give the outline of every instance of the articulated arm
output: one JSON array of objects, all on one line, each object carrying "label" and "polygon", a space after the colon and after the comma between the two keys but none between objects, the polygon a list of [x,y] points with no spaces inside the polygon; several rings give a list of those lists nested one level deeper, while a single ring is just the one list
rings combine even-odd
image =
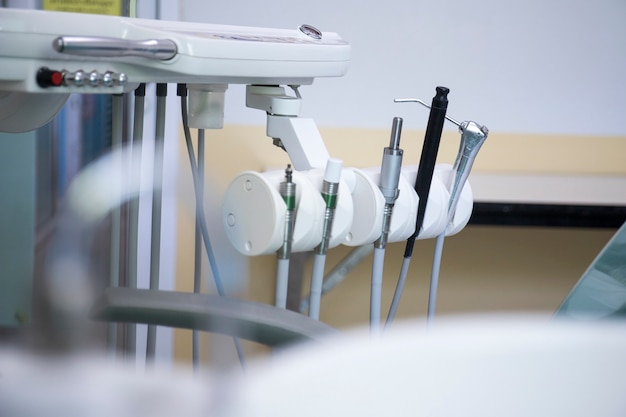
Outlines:
[{"label": "articulated arm", "polygon": [[274,86],[253,86],[247,86],[246,95],[246,106],[267,112],[267,136],[272,137],[275,144],[283,148],[288,154],[295,169],[300,171],[325,167],[329,157],[327,149],[315,124],[312,119],[298,117],[301,106],[301,99],[296,89],[297,97],[285,95],[284,87]]}]

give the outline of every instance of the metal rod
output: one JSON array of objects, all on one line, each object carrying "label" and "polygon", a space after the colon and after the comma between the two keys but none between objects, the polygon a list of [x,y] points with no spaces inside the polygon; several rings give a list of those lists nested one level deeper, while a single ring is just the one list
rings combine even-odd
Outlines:
[{"label": "metal rod", "polygon": [[109,37],[62,36],[55,39],[52,45],[55,51],[64,54],[82,56],[103,58],[110,57],[116,58],[121,57],[138,57],[156,60],[168,60],[174,58],[177,54],[177,47],[175,42],[169,39],[159,39],[133,40]]}]

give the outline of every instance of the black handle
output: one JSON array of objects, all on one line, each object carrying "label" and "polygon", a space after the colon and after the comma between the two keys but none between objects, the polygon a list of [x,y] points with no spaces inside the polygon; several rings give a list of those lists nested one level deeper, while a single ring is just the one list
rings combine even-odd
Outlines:
[{"label": "black handle", "polygon": [[415,189],[419,197],[418,210],[417,215],[415,232],[408,238],[404,257],[411,257],[414,241],[418,235],[423,224],[425,211],[429,194],[437,156],[448,104],[447,96],[449,92],[449,88],[438,86],[436,89],[436,94],[433,98],[427,126],[415,184]]}]

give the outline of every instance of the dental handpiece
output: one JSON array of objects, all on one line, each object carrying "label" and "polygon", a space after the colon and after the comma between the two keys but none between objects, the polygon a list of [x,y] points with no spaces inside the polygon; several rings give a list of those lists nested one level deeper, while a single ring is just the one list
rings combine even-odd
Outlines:
[{"label": "dental handpiece", "polygon": [[459,151],[453,167],[451,180],[449,184],[450,194],[447,217],[446,228],[437,236],[431,272],[430,286],[427,313],[427,321],[430,325],[434,320],[441,262],[444,241],[447,227],[454,217],[461,193],[467,180],[476,157],[481,147],[485,141],[488,135],[488,128],[471,121],[464,121],[459,126],[459,130],[461,134],[461,138]]},{"label": "dental handpiece", "polygon": [[342,161],[338,159],[330,158],[327,163],[322,188],[322,197],[325,203],[324,221],[323,225],[322,238],[320,244],[316,247],[311,276],[309,306],[309,317],[318,320],[320,313],[320,307],[326,255],[331,237],[335,211],[337,205],[338,191],[341,174],[342,165]]},{"label": "dental handpiece", "polygon": [[398,186],[400,177],[403,154],[403,150],[399,147],[402,127],[403,119],[399,117],[394,117],[392,124],[392,129],[390,143],[384,150],[381,167],[380,182],[380,188],[385,200],[385,205],[382,231],[381,235],[374,244],[375,248],[382,248],[386,247],[394,204],[399,194]]},{"label": "dental handpiece", "polygon": [[489,132],[487,127],[479,125],[475,122],[471,121],[465,121],[460,124],[459,129],[461,136],[460,147],[454,164],[450,181],[450,198],[448,208],[448,217],[446,225],[453,219],[463,187],[468,178],[474,162],[481,147],[487,138]]},{"label": "dental handpiece", "polygon": [[380,182],[380,188],[385,200],[382,229],[380,237],[374,243],[374,249],[371,278],[370,309],[370,329],[373,335],[380,333],[380,319],[384,258],[394,204],[399,194],[398,184],[399,185],[403,151],[399,146],[403,118],[396,117],[393,119],[390,143],[384,150],[381,167]]},{"label": "dental handpiece", "polygon": [[280,183],[279,190],[280,194],[286,204],[283,244],[277,252],[277,265],[275,295],[275,306],[281,308],[286,308],[289,277],[289,264],[293,241],[295,224],[296,186],[292,178],[293,171],[289,163],[285,171],[285,177],[284,181]]},{"label": "dental handpiece", "polygon": [[324,254],[327,252],[331,235],[335,211],[337,204],[337,198],[342,166],[342,161],[334,158],[330,158],[327,163],[322,188],[322,194],[325,204],[325,208],[323,228],[322,241],[316,248],[316,254]]},{"label": "dental handpiece", "polygon": [[283,244],[278,253],[278,259],[288,259],[290,255],[292,246],[295,223],[296,190],[296,185],[293,181],[292,177],[293,171],[289,163],[285,171],[285,180],[280,183],[280,193],[286,205],[285,226]]}]

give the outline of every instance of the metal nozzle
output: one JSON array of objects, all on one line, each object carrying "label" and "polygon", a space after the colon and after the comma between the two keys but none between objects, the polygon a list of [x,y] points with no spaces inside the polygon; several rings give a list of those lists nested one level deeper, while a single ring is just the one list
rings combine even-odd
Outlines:
[{"label": "metal nozzle", "polygon": [[403,120],[401,117],[394,117],[392,124],[392,128],[389,146],[389,148],[394,149],[394,150],[399,149],[401,135]]},{"label": "metal nozzle", "polygon": [[403,155],[403,150],[399,147],[401,135],[403,119],[399,117],[394,117],[392,124],[392,128],[389,147],[384,148],[381,166],[380,183],[379,187],[382,193],[385,198],[386,204],[391,204],[393,205],[398,195],[398,187]]},{"label": "metal nozzle", "polygon": [[293,171],[291,167],[291,164],[288,164],[286,169],[285,170],[285,181],[289,183],[292,182],[292,175]]}]

